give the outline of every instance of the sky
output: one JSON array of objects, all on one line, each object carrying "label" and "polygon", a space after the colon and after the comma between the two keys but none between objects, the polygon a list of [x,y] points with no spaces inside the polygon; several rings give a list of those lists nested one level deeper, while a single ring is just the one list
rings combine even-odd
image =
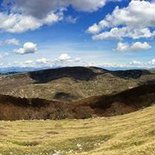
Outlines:
[{"label": "sky", "polygon": [[0,0],[0,68],[9,67],[50,67],[73,66],[87,66],[110,67],[130,67],[151,68],[155,67],[155,0],[74,0]]}]

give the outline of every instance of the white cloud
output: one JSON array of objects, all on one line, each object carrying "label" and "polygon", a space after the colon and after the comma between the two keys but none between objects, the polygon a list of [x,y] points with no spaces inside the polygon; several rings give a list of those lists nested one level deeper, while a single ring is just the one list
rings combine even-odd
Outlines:
[{"label": "white cloud", "polygon": [[123,52],[128,51],[139,51],[148,50],[151,48],[151,44],[150,46],[147,42],[141,43],[143,42],[136,42],[131,44],[131,45],[127,43],[125,43],[119,42],[117,45],[117,46],[116,50],[119,51]]},{"label": "white cloud", "polygon": [[47,58],[40,58],[36,60],[37,63],[42,64],[46,64],[50,62]]},{"label": "white cloud", "polygon": [[155,59],[154,58],[148,61],[142,61],[134,60],[128,63],[128,66],[135,67],[147,68],[151,68],[154,67],[155,63]]},{"label": "white cloud", "polygon": [[77,66],[81,65],[81,61],[82,62],[80,58],[79,57],[75,57],[73,58],[68,54],[64,54],[66,53],[62,54],[55,58],[56,59],[50,58],[52,59],[44,57],[43,57],[35,59],[33,58],[34,59],[30,59],[23,61],[19,61],[11,62],[9,66],[27,67],[37,67],[35,68],[43,67],[47,68],[52,67],[58,67],[73,66]]},{"label": "white cloud", "polygon": [[67,61],[71,59],[71,56],[69,54],[65,53],[64,53],[60,55],[57,60],[60,61]]},{"label": "white cloud", "polygon": [[45,0],[26,0],[4,0],[4,6],[7,6],[8,3],[11,4],[9,3],[13,4],[15,12],[16,11],[18,10],[23,12],[28,15],[32,15],[33,17],[42,18],[43,18],[49,14],[49,12],[57,10],[57,9],[66,8],[69,6],[71,6],[76,9],[82,11],[90,12],[95,11],[104,6],[105,4],[108,0],[81,0],[83,1],[75,0],[46,0],[46,3]]},{"label": "white cloud", "polygon": [[35,44],[31,42],[26,42],[23,46],[23,48],[16,49],[15,52],[18,54],[28,54],[37,52],[38,48],[37,50],[37,44]]},{"label": "white cloud", "polygon": [[[97,10],[105,5],[108,0],[85,0],[81,1],[77,0],[46,0],[46,3],[45,0],[16,0],[3,0],[3,5],[5,8],[5,10],[9,10],[10,14],[4,12],[0,12],[0,29],[3,31],[14,33],[19,33],[24,32],[30,30],[34,30],[44,25],[50,25],[55,23],[63,19],[63,11],[67,9],[69,5],[76,9],[81,11],[92,12]],[[75,23],[77,19],[70,16],[69,16],[65,19],[69,22]]]},{"label": "white cloud", "polygon": [[127,27],[119,28],[115,27],[113,28],[109,31],[104,32],[97,34],[96,33],[93,37],[92,36],[93,40],[104,40],[113,39],[122,40],[124,38],[131,38],[135,39],[142,38],[150,38],[155,36],[155,33],[150,31],[148,28],[136,29],[132,29]]},{"label": "white cloud", "polygon": [[146,42],[142,43],[140,42],[136,42],[131,45],[131,49],[132,51],[143,50],[147,50],[152,48],[151,45],[150,45]]},{"label": "white cloud", "polygon": [[66,22],[74,24],[76,23],[78,18],[70,16],[69,16],[65,18]]},{"label": "white cloud", "polygon": [[[34,30],[44,25],[50,25],[55,23],[63,19],[65,20],[63,13],[69,6],[71,6],[77,10],[86,12],[90,12],[97,11],[98,9],[103,7],[107,2],[112,1],[121,1],[119,0],[69,0],[20,0],[3,0],[3,4],[4,10],[7,10],[7,13],[4,12],[0,12],[0,29],[7,32],[15,33],[19,33],[24,32],[30,30]],[[68,22],[75,23],[77,19],[70,16],[69,16],[65,18]],[[9,15],[8,12],[9,12],[11,13]]]},{"label": "white cloud", "polygon": [[60,18],[57,14],[51,13],[46,16],[46,18],[42,19],[38,19],[32,16],[28,16],[20,14],[11,14],[7,15],[1,12],[0,15],[0,29],[3,31],[14,33],[19,33],[24,32],[28,30],[34,30],[44,25],[49,25],[54,23],[60,20]]},{"label": "white cloud", "polygon": [[30,65],[34,64],[33,60],[27,60],[22,64]]},{"label": "white cloud", "polygon": [[27,60],[23,62],[22,62],[17,63],[19,62],[15,63],[21,66],[30,67],[35,67],[46,66],[50,66],[53,62],[46,58],[42,57],[43,58],[39,58],[36,60]]},{"label": "white cloud", "polygon": [[17,46],[20,45],[20,44],[19,40],[18,40],[14,38],[10,39],[8,39],[1,42],[0,45],[4,46],[5,45],[13,45]]},{"label": "white cloud", "polygon": [[118,51],[122,51],[120,52],[124,51],[128,51],[130,47],[128,47],[130,46],[126,43],[119,42],[117,45],[116,51],[117,50]]},{"label": "white cloud", "polygon": [[100,32],[101,30],[101,29],[96,23],[94,24],[88,28],[87,32],[90,33],[95,34]]},{"label": "white cloud", "polygon": [[87,31],[90,33],[95,34],[94,39],[100,39],[100,40],[112,38],[116,38],[115,35],[120,39],[121,38],[128,37],[133,39],[146,38],[154,37],[155,33],[155,32],[150,28],[155,27],[155,17],[154,19],[155,11],[155,3],[150,3],[152,2],[141,0],[143,1],[137,0],[132,0],[126,8],[122,8],[116,7],[112,13],[107,15],[105,18],[98,23],[96,23],[89,27]]},{"label": "white cloud", "polygon": [[66,0],[67,3],[72,5],[73,7],[78,9],[78,10],[90,12],[95,11],[104,6],[107,0],[85,0],[81,1],[77,0]]},{"label": "white cloud", "polygon": [[150,61],[149,62],[150,65],[155,65],[155,59],[153,59]]},{"label": "white cloud", "polygon": [[129,61],[129,65],[133,66],[137,65],[135,66],[139,66],[143,64],[141,61],[134,60],[130,62]]}]

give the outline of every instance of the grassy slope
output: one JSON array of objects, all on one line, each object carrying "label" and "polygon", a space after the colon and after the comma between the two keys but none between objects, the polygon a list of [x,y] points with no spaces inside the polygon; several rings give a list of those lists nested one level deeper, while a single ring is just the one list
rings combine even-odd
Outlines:
[{"label": "grassy slope", "polygon": [[125,115],[108,118],[94,118],[86,120],[76,120],[46,121],[20,121],[10,122],[0,121],[0,154],[5,155],[9,155],[11,154],[16,155],[33,154],[40,155],[38,154],[51,155],[71,155],[76,153],[79,155],[144,155],[155,155],[155,113],[155,106],[153,106],[143,110]]}]

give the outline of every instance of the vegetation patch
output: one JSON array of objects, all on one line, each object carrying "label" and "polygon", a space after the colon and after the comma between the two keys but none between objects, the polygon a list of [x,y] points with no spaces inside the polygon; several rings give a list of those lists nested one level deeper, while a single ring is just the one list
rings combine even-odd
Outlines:
[{"label": "vegetation patch", "polygon": [[11,141],[12,143],[13,144],[21,146],[31,147],[33,146],[37,146],[42,143],[38,141]]}]

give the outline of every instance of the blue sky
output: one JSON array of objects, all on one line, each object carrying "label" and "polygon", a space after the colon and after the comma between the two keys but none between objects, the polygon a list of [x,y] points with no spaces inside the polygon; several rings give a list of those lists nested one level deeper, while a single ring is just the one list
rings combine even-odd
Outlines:
[{"label": "blue sky", "polygon": [[9,67],[13,66],[26,67],[37,67],[48,66],[52,67],[59,66],[90,66],[113,67],[149,67],[151,68],[155,66],[154,41],[155,33],[154,29],[155,25],[155,5],[154,1],[124,0],[82,0],[84,1],[76,0],[26,0],[0,0],[1,4],[0,15],[0,60],[0,67]]}]

